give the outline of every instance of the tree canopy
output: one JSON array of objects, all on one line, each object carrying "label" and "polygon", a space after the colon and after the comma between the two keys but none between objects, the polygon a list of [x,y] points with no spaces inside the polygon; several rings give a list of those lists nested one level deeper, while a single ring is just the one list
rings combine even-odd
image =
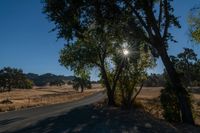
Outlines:
[{"label": "tree canopy", "polygon": [[33,84],[31,80],[27,79],[25,75],[24,75],[22,70],[14,68],[6,67],[0,70],[0,85],[1,91],[9,91],[13,88],[17,88],[28,89],[32,88],[32,86]]},{"label": "tree canopy", "polygon": [[[171,3],[171,0],[80,0],[76,1],[72,0],[44,0],[44,13],[46,13],[50,21],[53,21],[55,25],[53,31],[57,31],[58,38],[64,38],[67,44],[62,52],[61,50],[61,62],[64,66],[69,67],[73,70],[86,69],[96,65],[100,70],[102,78],[107,89],[107,93],[110,105],[114,105],[114,97],[116,86],[123,69],[123,60],[118,57],[119,49],[122,49],[125,41],[131,46],[145,44],[145,49],[150,49],[152,54],[156,57],[160,56],[168,74],[176,95],[179,101],[183,122],[194,124],[192,113],[187,96],[187,92],[183,86],[176,70],[167,52],[168,46],[170,42],[175,40],[169,30],[170,27],[174,26],[180,28],[180,25],[177,18],[174,14],[174,10]],[[118,58],[118,60],[114,60]]]},{"label": "tree canopy", "polygon": [[198,43],[200,43],[200,10],[199,5],[195,7],[190,10],[188,18],[188,22],[190,27],[189,28],[189,32],[192,40]]},{"label": "tree canopy", "polygon": [[90,81],[90,77],[89,74],[91,74],[87,71],[83,69],[79,69],[79,71],[76,71],[75,74],[76,76],[73,80],[72,84],[74,89],[79,90],[80,87],[81,91],[82,93],[86,87],[87,88],[90,89],[92,86]]},{"label": "tree canopy", "polygon": [[171,56],[172,62],[173,62],[176,69],[178,71],[183,82],[186,87],[190,86],[194,86],[195,84],[197,85],[199,81],[199,78],[198,78],[200,74],[199,71],[199,58],[198,60],[197,55],[192,49],[186,48],[184,48],[184,51],[180,53],[176,56]]}]

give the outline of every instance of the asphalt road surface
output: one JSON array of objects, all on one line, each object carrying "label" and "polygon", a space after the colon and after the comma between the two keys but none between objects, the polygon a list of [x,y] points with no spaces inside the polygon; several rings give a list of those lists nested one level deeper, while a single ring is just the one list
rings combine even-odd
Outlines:
[{"label": "asphalt road surface", "polygon": [[65,114],[71,110],[82,106],[91,104],[100,100],[104,98],[105,96],[106,95],[102,92],[98,92],[98,93],[80,100],[68,103],[64,103],[60,104],[46,106],[33,108],[26,109],[18,111],[4,112],[0,113],[0,133],[8,133],[13,132],[11,133],[17,132],[21,130],[30,126],[34,126],[37,123],[45,119],[47,119],[51,117],[56,117],[61,116],[64,114]]}]

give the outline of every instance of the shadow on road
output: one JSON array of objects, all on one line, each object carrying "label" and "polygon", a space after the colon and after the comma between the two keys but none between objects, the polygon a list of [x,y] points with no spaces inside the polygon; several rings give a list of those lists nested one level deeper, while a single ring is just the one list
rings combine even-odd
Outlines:
[{"label": "shadow on road", "polygon": [[24,119],[22,118],[13,118],[11,119],[1,120],[0,123],[1,126],[4,126],[17,121],[20,120]]},{"label": "shadow on road", "polygon": [[[31,126],[15,132],[16,133],[49,133],[78,133],[76,132],[86,133],[93,132],[98,133],[99,131],[102,132],[102,130],[106,130],[106,125],[106,124],[101,122],[105,121],[104,115],[103,111],[101,114],[98,110],[92,108],[89,106],[84,106],[73,110],[63,115],[55,117],[51,117],[41,121],[32,126]],[[103,124],[103,125],[99,125],[100,128],[98,130],[97,124]],[[91,131],[91,130],[94,126],[96,127],[95,130]],[[101,129],[102,126],[105,128],[105,129]]]},{"label": "shadow on road", "polygon": [[[89,106],[85,106],[74,109],[67,113],[63,115],[55,117],[51,117],[41,121],[29,127],[19,130],[13,133],[119,133],[126,132],[130,133],[134,132],[142,132],[146,133],[146,132],[150,133],[161,132],[177,132],[173,127],[157,120],[156,120],[147,114],[144,114],[144,112],[137,110],[131,112],[125,111],[120,111],[113,109],[96,109],[92,106],[91,105]],[[145,127],[146,122],[147,123],[151,123],[151,127]]]}]

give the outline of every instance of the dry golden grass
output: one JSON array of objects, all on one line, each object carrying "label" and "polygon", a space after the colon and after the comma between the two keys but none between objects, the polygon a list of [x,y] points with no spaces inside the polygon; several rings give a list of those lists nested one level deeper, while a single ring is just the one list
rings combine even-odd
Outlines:
[{"label": "dry golden grass", "polygon": [[24,108],[40,106],[54,104],[58,103],[69,102],[83,98],[90,95],[94,93],[102,90],[102,87],[99,85],[93,85],[92,89],[86,90],[82,93],[79,92],[74,90],[71,86],[66,85],[64,86],[59,87],[55,86],[48,86],[39,88],[27,89],[21,90],[23,89],[16,89],[10,92],[8,92],[0,93],[0,101],[2,101],[6,99],[8,99],[14,103],[10,104],[0,104],[0,111],[4,111],[17,110]]},{"label": "dry golden grass", "polygon": [[[144,87],[139,95],[138,94],[137,100],[141,102],[144,106],[145,110],[152,114],[156,117],[163,119],[162,114],[163,110],[162,110],[159,98],[160,94],[160,90],[164,88],[162,87]],[[191,91],[192,102],[193,104],[193,108],[195,119],[196,124],[200,125],[200,89],[195,90],[197,89]]]},{"label": "dry golden grass", "polygon": [[140,93],[137,98],[142,99],[147,99],[145,100],[149,99],[153,99],[156,98],[160,96],[160,90],[164,88],[162,87],[143,87]]},{"label": "dry golden grass", "polygon": [[[39,106],[54,104],[58,103],[69,102],[83,98],[92,94],[96,92],[101,91],[103,90],[101,86],[99,85],[93,85],[92,89],[86,90],[82,93],[76,91],[70,86],[65,85],[67,86],[56,87],[56,86],[51,87],[49,86],[40,88],[36,88],[28,90],[24,90],[18,89],[8,92],[0,93],[0,101],[4,100],[8,98],[14,103],[10,104],[0,104],[0,111],[18,110],[23,108]],[[141,102],[144,106],[145,110],[152,114],[156,117],[162,118],[162,113],[163,111],[160,104],[159,98],[160,94],[160,90],[164,88],[160,87],[143,87],[143,88],[137,98],[137,101]],[[197,125],[198,124],[200,124],[200,90],[198,91],[196,90],[191,93],[192,95],[194,111],[195,116]]]}]

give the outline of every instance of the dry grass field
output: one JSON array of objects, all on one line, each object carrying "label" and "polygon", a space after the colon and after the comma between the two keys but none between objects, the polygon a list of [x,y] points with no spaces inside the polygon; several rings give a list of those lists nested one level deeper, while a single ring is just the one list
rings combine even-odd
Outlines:
[{"label": "dry grass field", "polygon": [[[142,91],[140,93],[137,98],[137,100],[141,102],[143,105],[145,110],[150,113],[154,115],[156,117],[163,119],[162,115],[163,109],[162,111],[161,105],[159,99],[160,94],[160,90],[164,88],[161,87],[143,87]],[[200,125],[200,88],[194,88],[196,89],[191,89],[191,95],[193,104],[193,108],[195,120],[198,125]]]},{"label": "dry grass field", "polygon": [[72,88],[72,86],[65,85],[65,86],[58,87],[56,86],[49,86],[38,88],[40,87],[35,87],[32,89],[16,89],[10,92],[8,92],[0,93],[0,102],[4,100],[9,99],[9,100],[14,103],[7,104],[3,103],[5,104],[0,103],[0,112],[4,111],[17,110],[24,108],[40,106],[54,104],[58,103],[69,102],[83,98],[90,95],[94,93],[102,90],[102,87],[99,85],[94,85],[93,84],[92,89],[85,90],[83,93],[76,91]]},{"label": "dry grass field", "polygon": [[[14,103],[10,104],[0,104],[0,112],[3,111],[18,110],[24,108],[40,106],[54,104],[58,103],[69,102],[83,98],[92,94],[96,92],[101,91],[103,90],[101,86],[99,85],[93,85],[92,89],[86,90],[82,93],[76,91],[70,86],[64,86],[58,87],[54,86],[50,87],[50,86],[39,88],[35,88],[28,90],[17,89],[10,92],[8,92],[0,93],[0,101],[4,100],[8,98],[9,99]],[[160,90],[164,88],[161,87],[143,87],[143,88],[137,98],[137,101],[141,102],[145,110],[155,116],[155,117],[163,119],[162,114],[163,111],[160,104],[159,98],[160,94]],[[191,94],[192,94],[193,105],[194,109],[194,113],[196,121],[196,123],[200,125],[200,89],[193,89]]]}]

